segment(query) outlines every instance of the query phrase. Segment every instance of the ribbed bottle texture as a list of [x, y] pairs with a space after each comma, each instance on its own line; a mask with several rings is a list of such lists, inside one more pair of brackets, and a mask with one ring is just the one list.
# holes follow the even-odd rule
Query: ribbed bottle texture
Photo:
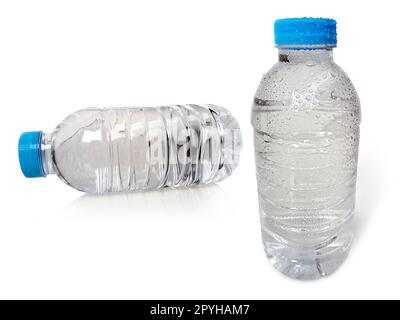
[[241, 134], [237, 122], [227, 110], [213, 105], [177, 105], [161, 107], [86, 109], [81, 110], [67, 117], [51, 134], [44, 134], [43, 147], [44, 170], [48, 173], [55, 173], [68, 184], [77, 189], [89, 193], [121, 192], [169, 187], [176, 187], [216, 182], [229, 176], [238, 164], [241, 145]]

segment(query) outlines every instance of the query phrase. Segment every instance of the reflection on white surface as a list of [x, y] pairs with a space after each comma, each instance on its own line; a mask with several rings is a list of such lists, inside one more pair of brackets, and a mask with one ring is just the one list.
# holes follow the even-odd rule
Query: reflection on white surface
[[[128, 215], [136, 217], [159, 216], [177, 216], [181, 217], [185, 215], [206, 215], [217, 212], [223, 210], [224, 202], [227, 198], [223, 188], [215, 184], [188, 188], [166, 189], [161, 189], [141, 192], [123, 193], [104, 195], [83, 195], [71, 203], [67, 208], [77, 213], [87, 215], [111, 216], [120, 215]], [[220, 210], [215, 209], [222, 208]]]

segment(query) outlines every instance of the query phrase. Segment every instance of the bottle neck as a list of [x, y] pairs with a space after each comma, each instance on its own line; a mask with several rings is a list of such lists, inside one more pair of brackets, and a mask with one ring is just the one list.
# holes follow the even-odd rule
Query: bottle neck
[[45, 175], [52, 174], [56, 173], [55, 172], [54, 163], [54, 157], [53, 153], [52, 142], [53, 134], [51, 133], [43, 133], [41, 139], [42, 164]]
[[288, 48], [278, 47], [278, 54], [279, 62], [294, 63], [294, 64], [299, 63], [318, 63], [329, 62], [333, 61], [333, 52], [332, 47], [310, 48]]

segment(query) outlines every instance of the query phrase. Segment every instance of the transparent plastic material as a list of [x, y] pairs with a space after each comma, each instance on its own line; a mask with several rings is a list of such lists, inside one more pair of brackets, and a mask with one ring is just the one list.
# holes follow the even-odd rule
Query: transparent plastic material
[[252, 124], [254, 128], [254, 139], [260, 213], [263, 241], [267, 256], [274, 267], [290, 277], [304, 279], [315, 279], [329, 274], [336, 270], [346, 257], [350, 248], [353, 235], [351, 221], [354, 212], [359, 138], [360, 110], [359, 98], [350, 80], [340, 67], [333, 62], [332, 49], [328, 47], [306, 49], [279, 49], [279, 62], [264, 75], [255, 96], [252, 112]]
[[241, 147], [241, 134], [237, 122], [227, 110], [213, 105], [178, 105], [162, 107], [87, 109], [78, 111], [68, 117], [51, 133], [42, 134], [42, 157], [45, 174], [56, 174], [69, 185], [83, 192], [99, 194], [113, 192], [121, 192], [168, 187], [177, 187], [217, 182], [229, 176], [238, 164]]

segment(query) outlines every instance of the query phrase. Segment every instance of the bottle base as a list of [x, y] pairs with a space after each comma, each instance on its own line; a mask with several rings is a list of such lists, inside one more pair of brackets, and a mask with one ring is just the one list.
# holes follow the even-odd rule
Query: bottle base
[[280, 243], [264, 242], [265, 251], [268, 258], [273, 267], [285, 275], [291, 278], [303, 280], [315, 280], [329, 275], [336, 271], [346, 258], [350, 250], [352, 241], [352, 235], [347, 235], [347, 237], [336, 238], [327, 245], [321, 248], [315, 249], [314, 248], [302, 249], [291, 247]]

